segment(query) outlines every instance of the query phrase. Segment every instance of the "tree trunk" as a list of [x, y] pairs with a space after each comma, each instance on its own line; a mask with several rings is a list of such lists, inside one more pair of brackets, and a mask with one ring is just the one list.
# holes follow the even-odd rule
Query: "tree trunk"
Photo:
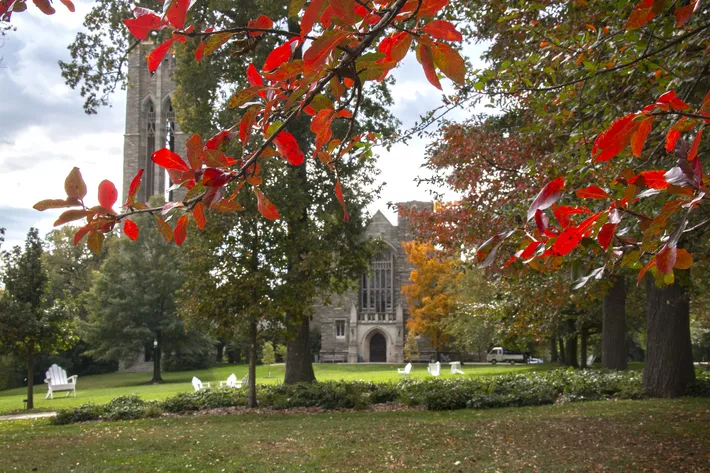
[[153, 366], [153, 371], [152, 384], [158, 384], [162, 383], [161, 370], [161, 348], [160, 344], [156, 347], [154, 347]]
[[656, 286], [653, 278], [649, 276], [645, 280], [647, 299], [647, 350], [643, 378], [644, 385], [649, 395], [657, 397], [677, 397], [683, 395], [687, 387], [695, 378], [692, 354], [689, 321], [689, 297], [684, 286], [677, 282], [671, 286], [660, 288]]
[[34, 342], [30, 342], [31, 351], [27, 360], [27, 372], [28, 376], [27, 381], [27, 409], [34, 409], [33, 396], [34, 374]]
[[309, 343], [309, 320], [305, 318], [296, 325], [292, 326], [294, 332], [294, 336], [288, 340], [284, 384], [295, 384], [301, 382], [309, 383], [316, 380], [313, 369]]
[[551, 362], [555, 362], [558, 361], [559, 357], [557, 347], [557, 338], [552, 336], [551, 341], [551, 347], [550, 345], [551, 351]]
[[257, 408], [256, 383], [256, 368], [257, 346], [257, 323], [255, 320], [250, 323], [249, 331], [250, 329], [249, 344], [249, 371], [248, 384], [247, 407], [250, 408]]
[[588, 328], [585, 326], [583, 326], [580, 332], [580, 368], [587, 368], [588, 346]]
[[577, 334], [574, 325], [574, 321], [568, 319], [567, 323], [569, 335], [566, 342], [566, 348], [567, 350], [565, 358], [566, 358], [567, 365], [575, 368], [579, 367], [577, 356], [578, 356], [577, 349]]
[[624, 277], [620, 275], [615, 278], [611, 288], [608, 293], [604, 296], [603, 301], [602, 340], [602, 367], [607, 369], [624, 370], [628, 369], [627, 358], [626, 323], [625, 311], [626, 293], [626, 286]]
[[219, 341], [217, 345], [216, 362], [218, 363], [222, 363], [224, 359], [224, 353], [225, 343], [221, 341]]
[[560, 363], [564, 365], [567, 365], [566, 355], [565, 344], [563, 337], [558, 338], [559, 344], [559, 351]]

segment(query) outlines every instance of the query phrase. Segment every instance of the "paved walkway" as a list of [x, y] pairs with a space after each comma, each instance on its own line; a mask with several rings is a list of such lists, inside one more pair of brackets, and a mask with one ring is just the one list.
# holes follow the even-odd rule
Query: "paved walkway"
[[12, 415], [0, 416], [0, 421], [25, 420], [30, 420], [35, 419], [52, 417], [56, 416], [57, 412], [39, 412], [41, 413], [22, 414]]

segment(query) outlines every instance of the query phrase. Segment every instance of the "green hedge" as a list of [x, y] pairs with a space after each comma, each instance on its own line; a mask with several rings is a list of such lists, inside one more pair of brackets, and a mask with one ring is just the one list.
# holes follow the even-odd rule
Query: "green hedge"
[[[467, 377], [447, 379], [432, 378], [421, 380], [405, 379], [397, 383], [348, 382], [344, 381], [289, 385], [257, 385], [257, 397], [260, 407], [277, 410], [296, 408], [318, 407], [326, 410], [364, 408], [371, 405], [397, 401], [410, 406], [423, 406], [431, 410], [473, 409], [524, 406], [603, 399], [639, 399], [645, 396], [640, 372], [625, 372], [569, 369], [523, 374], [514, 374], [476, 378]], [[54, 425], [95, 420], [126, 420], [160, 416], [164, 413], [181, 413], [219, 408], [245, 406], [247, 389], [220, 388], [179, 394], [163, 401], [147, 402], [134, 395], [116, 398], [106, 405], [86, 404], [74, 409], [60, 411], [53, 421]], [[688, 395], [710, 397], [710, 371], [698, 372], [696, 382], [689, 388]]]

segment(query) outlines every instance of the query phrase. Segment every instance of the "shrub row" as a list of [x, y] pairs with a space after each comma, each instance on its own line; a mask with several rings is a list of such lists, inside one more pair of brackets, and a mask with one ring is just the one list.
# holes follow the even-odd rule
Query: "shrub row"
[[[525, 406], [600, 399], [638, 399], [645, 396], [640, 372], [624, 372], [589, 370], [556, 370], [544, 372], [475, 378], [431, 379], [405, 379], [397, 383], [347, 382], [343, 381], [290, 385], [261, 385], [256, 388], [260, 407], [274, 410], [316, 407], [328, 410], [337, 409], [361, 409], [371, 405], [397, 401], [410, 406], [423, 406], [430, 410], [472, 409]], [[162, 401], [144, 401], [135, 395], [116, 398], [106, 405], [86, 404], [74, 409], [60, 411], [52, 422], [59, 424], [96, 420], [126, 420], [159, 416], [165, 413], [179, 413], [220, 408], [245, 406], [247, 389], [221, 388], [180, 394]], [[689, 389], [688, 395], [710, 397], [710, 371], [698, 372], [696, 381]]]

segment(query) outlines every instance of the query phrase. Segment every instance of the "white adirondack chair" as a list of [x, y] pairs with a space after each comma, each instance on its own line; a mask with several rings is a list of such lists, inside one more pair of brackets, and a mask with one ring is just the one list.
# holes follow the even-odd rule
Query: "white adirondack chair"
[[440, 362], [435, 362], [437, 363], [429, 363], [427, 370], [428, 371], [430, 375], [437, 377], [440, 375], [440, 366], [441, 368]]
[[193, 377], [192, 379], [192, 383], [195, 390], [195, 391], [199, 391], [207, 389], [211, 387], [209, 381], [208, 383], [204, 383], [200, 381], [197, 377]]
[[411, 372], [412, 368], [412, 365], [410, 361], [404, 368], [405, 369], [399, 369], [398, 367], [398, 374], [406, 377], [407, 375], [408, 377]]
[[46, 377], [44, 381], [48, 386], [48, 391], [45, 399], [49, 398], [53, 399], [54, 392], [68, 391], [66, 397], [73, 393], [75, 398], [76, 396], [75, 388], [78, 376], [74, 375], [67, 378], [66, 371], [54, 363], [46, 373]]
[[241, 382], [238, 382], [235, 374], [233, 372], [227, 379], [226, 381], [220, 381], [219, 384], [220, 387], [225, 387], [240, 388], [241, 386]]
[[587, 360], [587, 366], [591, 368], [596, 358], [596, 355], [593, 354], [589, 356]]
[[464, 373], [461, 369], [461, 362], [455, 361], [450, 363], [451, 367], [451, 374], [464, 374]]

